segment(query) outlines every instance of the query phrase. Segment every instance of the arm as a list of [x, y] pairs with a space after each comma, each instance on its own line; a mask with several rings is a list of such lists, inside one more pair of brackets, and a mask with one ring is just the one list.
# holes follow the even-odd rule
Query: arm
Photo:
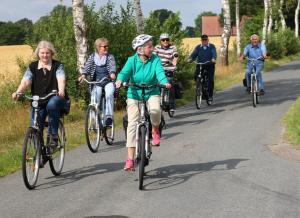
[[159, 83], [159, 84], [166, 85], [168, 82], [166, 75], [161, 62], [159, 58], [156, 63], [155, 68], [156, 77]]
[[212, 62], [215, 63], [217, 58], [217, 54], [215, 46], [212, 44]]
[[188, 60], [188, 62], [192, 62], [193, 61], [197, 58], [198, 54], [198, 45], [193, 51], [189, 57]]
[[111, 80], [115, 80], [116, 78], [116, 62], [114, 56], [110, 54], [108, 57], [109, 59], [108, 65], [109, 65], [110, 72], [109, 72]]
[[240, 60], [241, 60], [245, 59], [248, 55], [248, 47], [247, 45], [244, 49], [244, 51], [240, 58]]
[[92, 59], [94, 59], [94, 55], [92, 55], [94, 54], [90, 55], [83, 68], [81, 72], [80, 71], [81, 75], [78, 79], [81, 83], [85, 77], [86, 79], [86, 76], [91, 74], [91, 68], [93, 65], [94, 60]]
[[32, 84], [32, 76], [33, 76], [31, 71], [28, 67], [23, 77], [21, 82], [16, 91], [17, 92], [12, 93], [12, 97], [15, 101], [17, 98], [17, 93], [24, 93], [27, 88]]
[[133, 71], [133, 67], [132, 64], [133, 60], [129, 58], [128, 59], [126, 63], [119, 74], [118, 73], [116, 84], [116, 88], [120, 88], [122, 83], [123, 82], [124, 82], [128, 81]]
[[267, 57], [268, 59], [267, 54], [267, 50], [265, 44], [262, 43], [261, 46], [262, 54], [265, 60]]
[[174, 46], [173, 57], [173, 66], [176, 67], [177, 66], [178, 58], [178, 54], [176, 46]]
[[61, 64], [58, 68], [56, 72], [56, 76], [58, 84], [58, 95], [63, 98], [65, 97], [65, 80], [66, 82], [65, 78], [65, 74], [63, 64]]

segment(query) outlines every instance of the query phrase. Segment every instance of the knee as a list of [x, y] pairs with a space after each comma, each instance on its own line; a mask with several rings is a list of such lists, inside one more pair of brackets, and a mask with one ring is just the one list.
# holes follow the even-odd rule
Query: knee
[[48, 103], [46, 107], [47, 111], [52, 110], [58, 110], [59, 108], [59, 103], [61, 99], [59, 98], [61, 97], [55, 96], [51, 98]]

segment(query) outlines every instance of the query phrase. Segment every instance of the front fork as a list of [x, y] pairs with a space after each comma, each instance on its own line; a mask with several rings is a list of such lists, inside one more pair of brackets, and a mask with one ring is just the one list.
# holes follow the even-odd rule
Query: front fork
[[[257, 91], [257, 84], [258, 86], [257, 82], [257, 78], [255, 73], [252, 73], [251, 76], [251, 93], [256, 93]], [[255, 82], [255, 86], [253, 86], [254, 82], [253, 84], [253, 80]]]

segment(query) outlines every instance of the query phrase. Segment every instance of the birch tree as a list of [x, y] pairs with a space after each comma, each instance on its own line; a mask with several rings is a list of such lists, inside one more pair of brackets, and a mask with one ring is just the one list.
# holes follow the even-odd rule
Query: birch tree
[[144, 33], [144, 22], [141, 6], [140, 0], [134, 0], [135, 6], [136, 18], [137, 30], [138, 34], [140, 34]]
[[271, 32], [273, 24], [273, 11], [272, 6], [273, 8], [272, 0], [268, 0], [268, 23], [267, 32], [267, 36], [265, 37], [269, 37], [268, 36]]
[[239, 59], [239, 57], [241, 53], [241, 44], [240, 29], [240, 7], [239, 0], [236, 0], [236, 24], [237, 38], [236, 37], [237, 44], [237, 56]]
[[228, 46], [230, 38], [231, 32], [231, 26], [230, 9], [229, 0], [222, 0], [222, 6], [224, 14], [224, 25], [223, 32], [221, 38], [221, 49], [220, 54], [221, 64], [224, 66], [228, 66]]
[[263, 38], [262, 36], [262, 41], [265, 42], [266, 40], [267, 35], [268, 21], [268, 17], [269, 7], [268, 0], [264, 0], [264, 18], [263, 27], [262, 34]]
[[87, 49], [88, 47], [86, 33], [86, 25], [84, 19], [84, 0], [72, 0], [73, 21], [74, 31], [76, 43], [77, 57], [77, 68], [79, 71], [81, 73], [87, 58]]
[[298, 0], [297, 9], [296, 7], [295, 14], [295, 19], [294, 17], [295, 21], [295, 36], [298, 37], [299, 35], [299, 14], [300, 4], [300, 0]]
[[281, 23], [281, 26], [284, 31], [287, 27], [283, 13], [282, 9], [284, 0], [280, 0], [279, 4], [279, 8], [278, 11]]

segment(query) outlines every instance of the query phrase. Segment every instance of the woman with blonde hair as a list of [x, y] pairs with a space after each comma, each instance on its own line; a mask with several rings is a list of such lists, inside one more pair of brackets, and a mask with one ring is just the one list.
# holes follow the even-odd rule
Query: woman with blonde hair
[[105, 38], [98, 38], [95, 42], [95, 52], [89, 56], [88, 60], [85, 64], [82, 74], [79, 78], [79, 81], [82, 81], [88, 75], [90, 75], [92, 81], [99, 81], [106, 77], [111, 80], [104, 80], [101, 84], [93, 86], [91, 91], [96, 93], [97, 97], [96, 100], [99, 104], [102, 92], [102, 88], [106, 89], [105, 90], [106, 98], [106, 126], [112, 125], [113, 119], [114, 93], [115, 89], [114, 85], [112, 81], [116, 79], [116, 64], [114, 56], [108, 52], [109, 45], [109, 41]]
[[49, 127], [48, 132], [49, 139], [51, 145], [58, 146], [58, 133], [59, 119], [61, 110], [67, 108], [67, 96], [65, 90], [65, 86], [66, 84], [64, 68], [63, 64], [58, 61], [53, 59], [53, 57], [56, 53], [55, 49], [52, 43], [47, 41], [40, 41], [34, 53], [37, 56], [38, 60], [30, 63], [23, 77], [21, 82], [16, 91], [12, 95], [12, 97], [15, 101], [17, 98], [17, 93], [23, 93], [31, 85], [31, 95], [37, 95], [43, 97], [49, 94], [54, 90], [58, 90], [58, 95], [50, 97], [48, 100], [41, 102], [39, 106], [42, 110], [39, 110], [40, 120], [40, 126], [41, 130], [43, 129], [45, 120], [48, 114]]

